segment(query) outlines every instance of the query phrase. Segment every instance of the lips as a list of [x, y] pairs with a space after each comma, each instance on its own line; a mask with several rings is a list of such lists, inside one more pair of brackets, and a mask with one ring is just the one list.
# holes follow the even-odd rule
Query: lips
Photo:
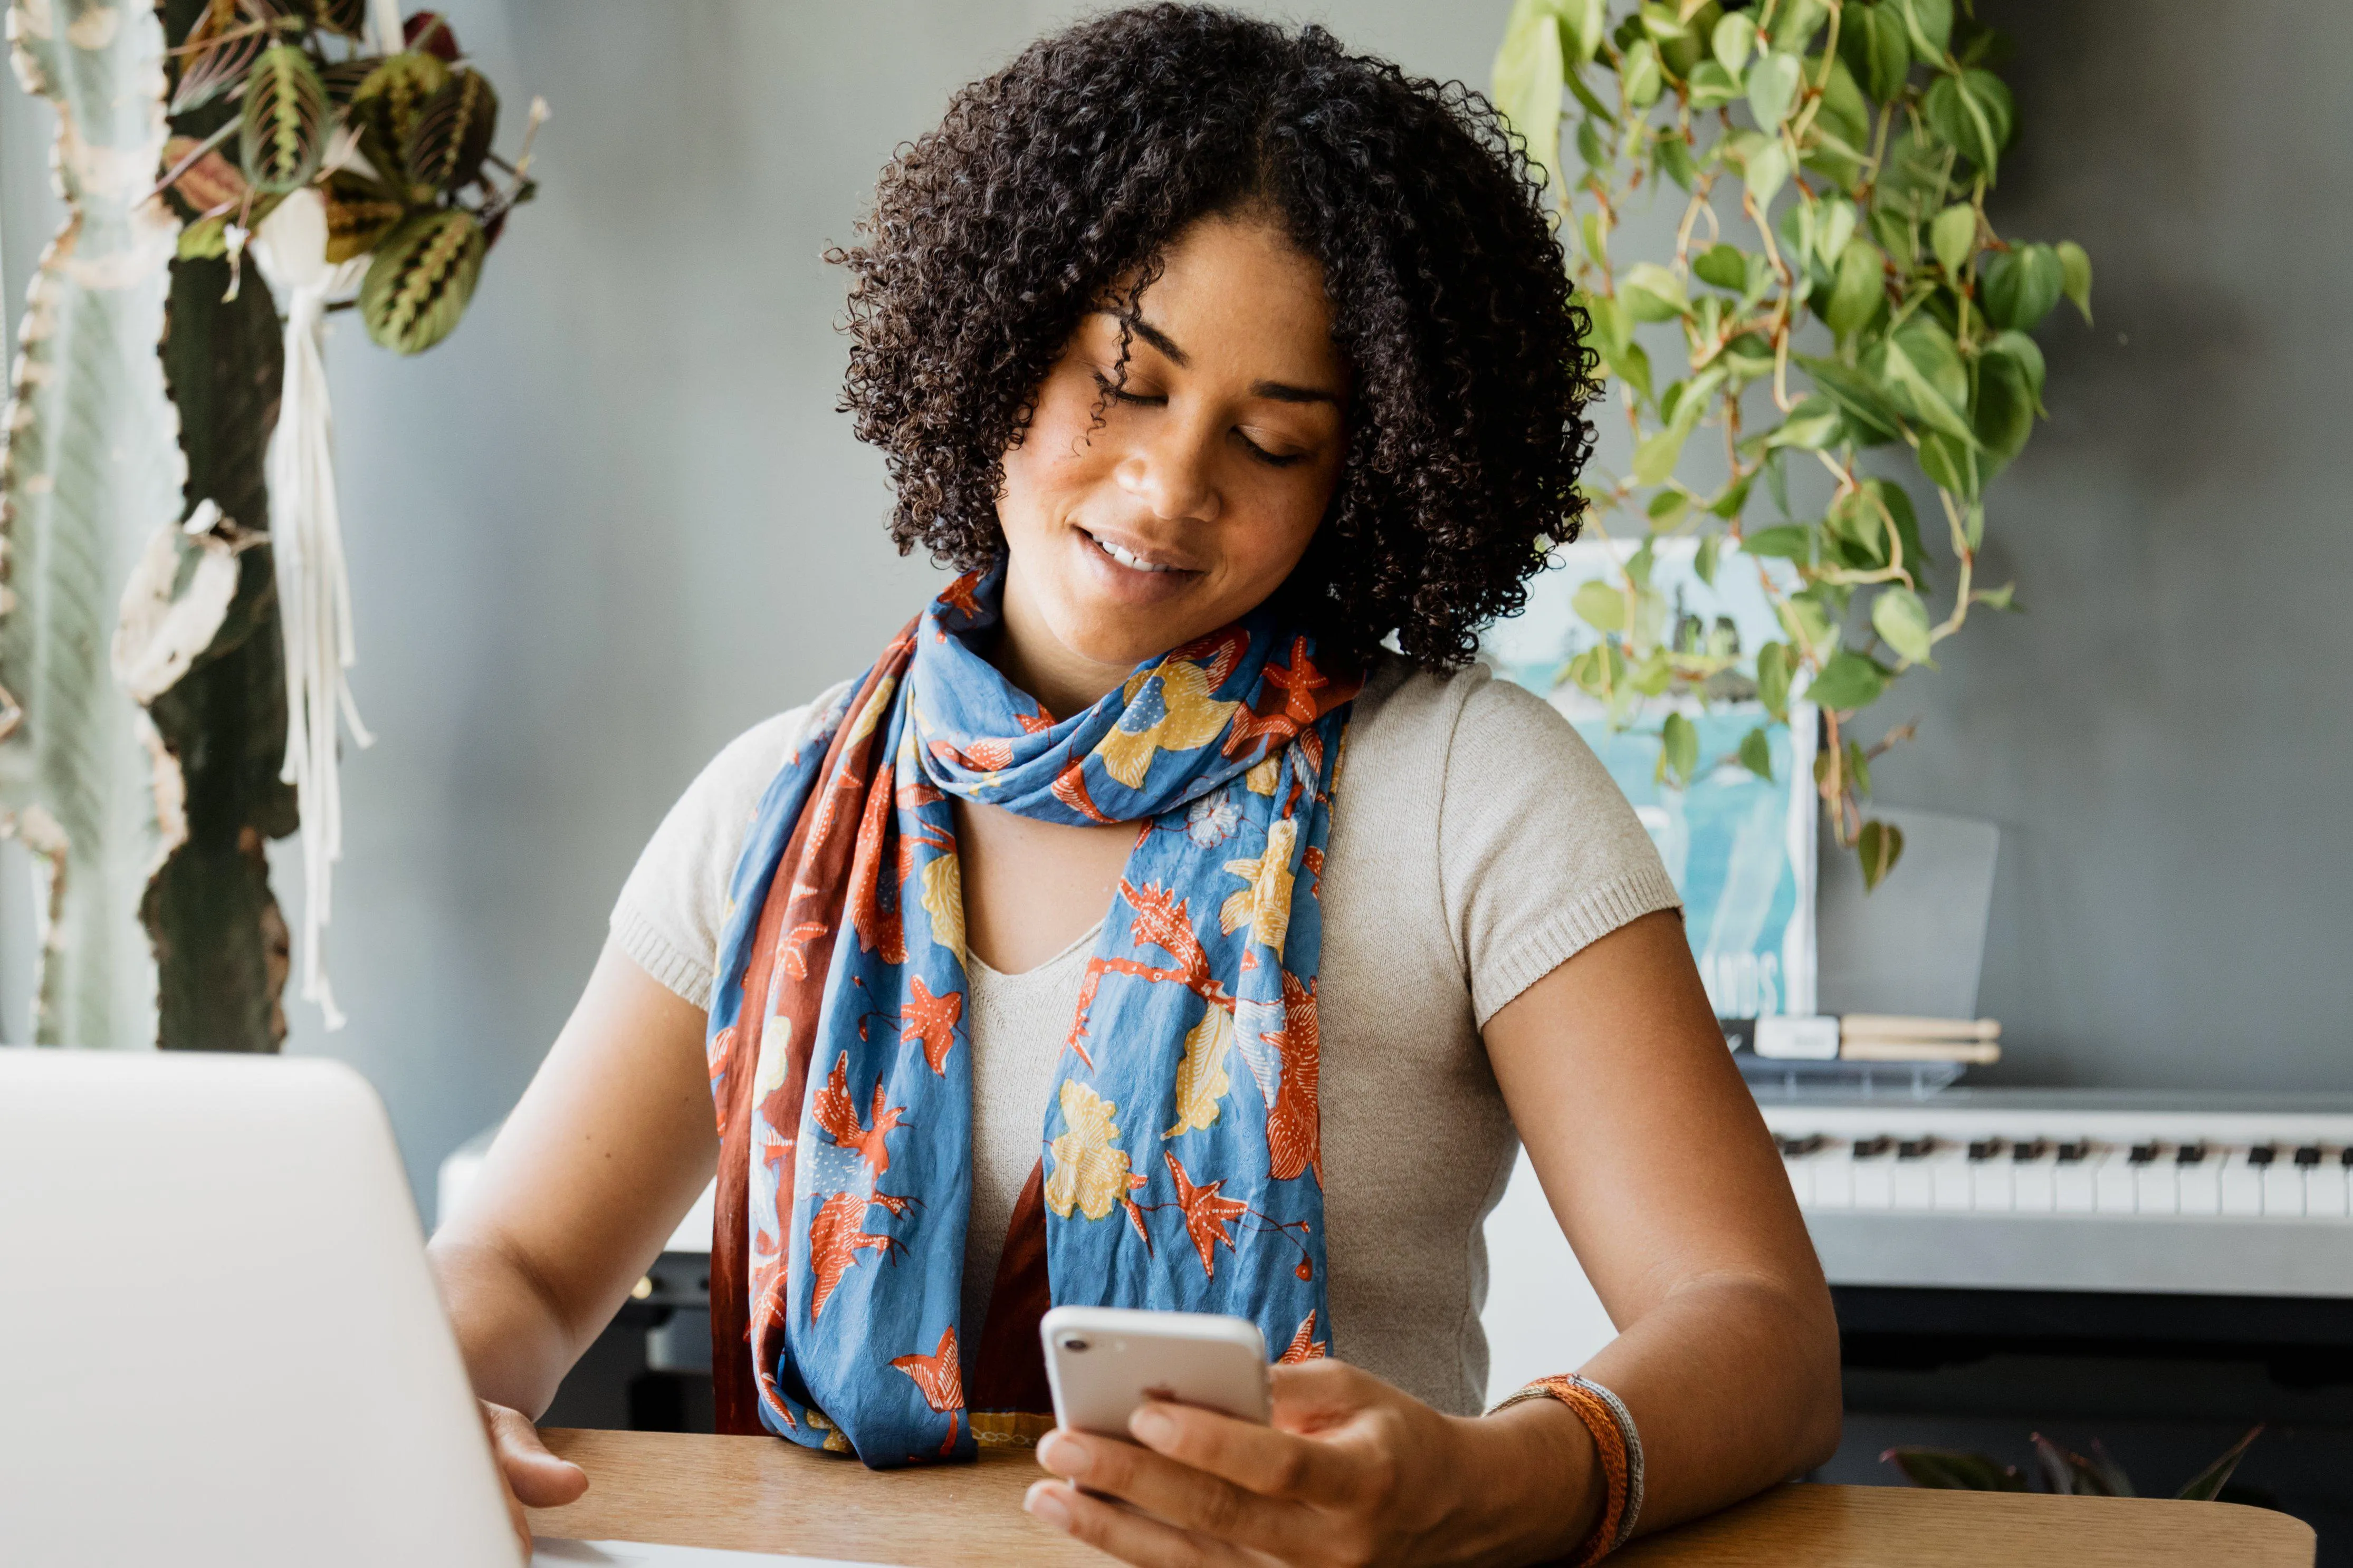
[[1082, 528], [1078, 531], [1106, 558], [1129, 570], [1154, 574], [1193, 575], [1198, 569], [1186, 565], [1182, 561], [1134, 541], [1123, 541]]

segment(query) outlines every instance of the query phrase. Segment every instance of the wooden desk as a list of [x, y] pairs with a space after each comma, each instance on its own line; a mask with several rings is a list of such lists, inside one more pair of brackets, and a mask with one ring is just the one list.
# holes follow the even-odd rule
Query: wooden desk
[[[870, 1472], [854, 1462], [767, 1438], [548, 1429], [548, 1447], [586, 1468], [592, 1488], [579, 1503], [531, 1515], [535, 1533], [577, 1539], [618, 1539], [954, 1568], [967, 1564], [1103, 1564], [1109, 1560], [1023, 1514], [1019, 1497], [1041, 1473], [1028, 1453], [996, 1452], [977, 1464]], [[2048, 1563], [2079, 1568], [2312, 1568], [2316, 1539], [2307, 1525], [2283, 1514], [2232, 1505], [1801, 1485], [1784, 1487], [1725, 1512], [1634, 1544], [1610, 1561], [1626, 1568], [1702, 1565], [1711, 1568], [1968, 1568]]]

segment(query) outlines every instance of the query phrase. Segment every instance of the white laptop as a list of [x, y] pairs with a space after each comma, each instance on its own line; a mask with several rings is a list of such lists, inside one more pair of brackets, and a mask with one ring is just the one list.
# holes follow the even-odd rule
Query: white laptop
[[518, 1568], [519, 1552], [476, 1408], [422, 1252], [422, 1237], [383, 1108], [363, 1079], [343, 1065], [317, 1059], [60, 1051], [0, 1047], [0, 1562], [58, 1568], [347, 1566], [351, 1568]]

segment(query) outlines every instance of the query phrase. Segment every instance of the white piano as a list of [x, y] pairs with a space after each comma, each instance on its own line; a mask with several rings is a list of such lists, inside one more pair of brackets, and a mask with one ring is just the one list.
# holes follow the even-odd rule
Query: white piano
[[2353, 1299], [2353, 1097], [2273, 1097], [2101, 1091], [1949, 1090], [1919, 1100], [1764, 1103], [1761, 1107], [1832, 1285]]

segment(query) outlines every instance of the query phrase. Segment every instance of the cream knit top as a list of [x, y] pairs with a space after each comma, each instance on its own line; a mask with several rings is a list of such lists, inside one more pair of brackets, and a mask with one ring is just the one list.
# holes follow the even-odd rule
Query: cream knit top
[[[1476, 669], [1438, 677], [1389, 655], [1378, 664], [1352, 710], [1323, 875], [1320, 1092], [1333, 1352], [1442, 1410], [1465, 1415], [1481, 1409], [1489, 1368], [1479, 1319], [1488, 1283], [1482, 1223], [1507, 1182], [1518, 1143], [1478, 1032], [1493, 1013], [1581, 948], [1641, 914], [1679, 904], [1664, 868], [1630, 805], [1569, 723], [1538, 697]], [[611, 915], [616, 940], [649, 974], [695, 1005], [707, 1008], [728, 884], [759, 796], [827, 694], [755, 726], [722, 751], [677, 802], [645, 848]], [[1041, 1148], [1046, 1090], [1100, 927], [1039, 968], [1008, 976], [973, 957], [966, 967], [974, 1085], [973, 1203], [965, 1283], [964, 1342], [976, 1344], [1012, 1206]]]

